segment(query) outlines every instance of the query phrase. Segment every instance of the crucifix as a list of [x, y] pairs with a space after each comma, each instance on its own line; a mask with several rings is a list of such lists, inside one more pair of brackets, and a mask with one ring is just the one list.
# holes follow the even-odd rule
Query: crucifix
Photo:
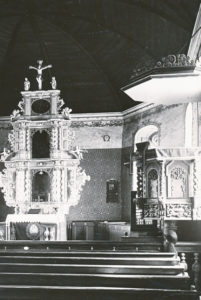
[[44, 60], [38, 60], [37, 63], [38, 63], [38, 67], [29, 66], [29, 69], [33, 69], [37, 71], [37, 74], [36, 79], [38, 83], [38, 89], [41, 90], [42, 88], [42, 83], [43, 79], [42, 78], [42, 74], [43, 70], [48, 69], [46, 68], [51, 68], [52, 66], [53, 65], [49, 65], [42, 67], [43, 61]]

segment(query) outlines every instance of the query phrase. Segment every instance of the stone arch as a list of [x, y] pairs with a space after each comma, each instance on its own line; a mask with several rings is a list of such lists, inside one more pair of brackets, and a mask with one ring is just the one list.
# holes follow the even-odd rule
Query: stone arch
[[145, 142], [149, 141], [150, 143], [150, 144], [149, 148], [153, 148], [154, 146], [158, 146], [159, 144], [159, 130], [157, 126], [152, 124], [139, 128], [141, 129], [138, 129], [134, 136], [134, 152], [136, 149], [136, 144], [138, 143]]

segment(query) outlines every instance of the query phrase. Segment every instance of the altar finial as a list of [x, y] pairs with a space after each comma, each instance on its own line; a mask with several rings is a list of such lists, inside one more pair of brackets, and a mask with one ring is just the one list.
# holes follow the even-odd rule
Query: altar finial
[[52, 66], [53, 65], [49, 65], [42, 67], [43, 61], [44, 60], [38, 60], [37, 63], [38, 63], [38, 67], [29, 66], [29, 69], [33, 69], [37, 71], [37, 74], [36, 79], [38, 83], [38, 89], [41, 90], [42, 88], [42, 80], [43, 82], [42, 75], [42, 71], [48, 68], [51, 68]]

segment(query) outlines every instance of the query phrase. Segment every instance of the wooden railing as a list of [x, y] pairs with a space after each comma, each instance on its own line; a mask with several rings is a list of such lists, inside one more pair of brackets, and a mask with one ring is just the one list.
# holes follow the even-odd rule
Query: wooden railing
[[192, 289], [195, 289], [201, 291], [201, 242], [178, 242], [176, 245], [176, 249], [179, 254], [180, 257], [182, 262], [186, 264], [187, 271], [189, 274], [191, 279], [191, 283]]

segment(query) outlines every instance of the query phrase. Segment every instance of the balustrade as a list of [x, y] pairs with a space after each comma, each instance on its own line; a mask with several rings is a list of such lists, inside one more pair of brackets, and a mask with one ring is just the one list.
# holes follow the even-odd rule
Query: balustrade
[[189, 275], [191, 280], [191, 288], [196, 290], [201, 291], [201, 243], [199, 242], [179, 242], [176, 246], [178, 252], [181, 259], [181, 262], [184, 264]]

